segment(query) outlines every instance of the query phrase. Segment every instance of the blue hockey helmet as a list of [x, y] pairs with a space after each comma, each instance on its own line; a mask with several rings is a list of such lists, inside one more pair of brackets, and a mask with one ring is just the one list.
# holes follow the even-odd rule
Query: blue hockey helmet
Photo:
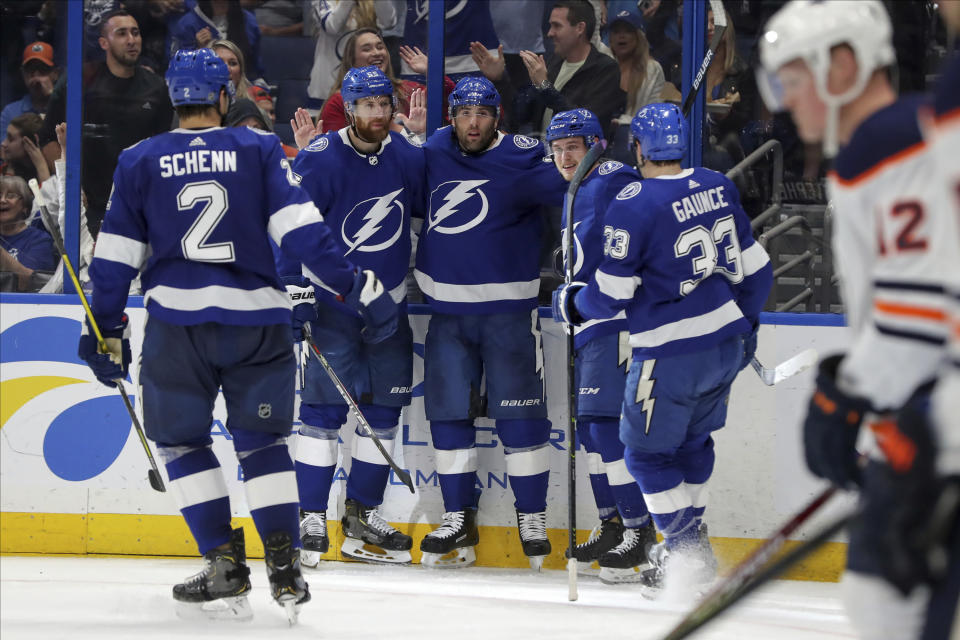
[[645, 106], [639, 110], [631, 122], [631, 133], [633, 140], [641, 145], [643, 156], [651, 160], [662, 161], [679, 160], [683, 158], [688, 146], [688, 137], [687, 124], [678, 106], [670, 103], [653, 103]]
[[189, 105], [217, 105], [219, 98], [220, 89], [225, 88], [232, 99], [236, 93], [226, 64], [210, 49], [204, 48], [192, 50], [180, 50], [175, 53], [166, 72], [166, 80], [171, 101], [174, 106]]
[[344, 75], [341, 88], [341, 93], [345, 107], [348, 111], [352, 111], [352, 106], [358, 99], [379, 96], [394, 96], [393, 84], [383, 71], [374, 65], [352, 68]]
[[469, 76], [461, 79], [449, 95], [448, 100], [450, 116], [451, 120], [457, 107], [470, 105], [494, 107], [499, 118], [501, 99], [500, 95], [491, 81], [481, 76]]
[[603, 131], [597, 116], [589, 110], [582, 108], [561, 112], [554, 115], [546, 131], [546, 141], [548, 145], [554, 140], [570, 137], [582, 136], [588, 148], [598, 142], [604, 142]]

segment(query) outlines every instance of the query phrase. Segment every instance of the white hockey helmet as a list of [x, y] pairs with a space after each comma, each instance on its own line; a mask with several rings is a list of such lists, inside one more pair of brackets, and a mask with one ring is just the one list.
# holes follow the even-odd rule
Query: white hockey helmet
[[[836, 117], [839, 107], [852, 101], [861, 94], [874, 71], [895, 64], [896, 56], [892, 41], [892, 28], [888, 12], [879, 0], [792, 0], [770, 18], [760, 39], [760, 53], [762, 68], [758, 70], [758, 88], [768, 108], [774, 112], [784, 110], [782, 88], [776, 73], [783, 65], [798, 59], [803, 60], [812, 73], [818, 94], [828, 109], [827, 134], [824, 141], [826, 147], [835, 146]], [[839, 45], [848, 45], [853, 51], [858, 67], [855, 83], [844, 94], [832, 94], [826, 89], [831, 62], [831, 49]]]

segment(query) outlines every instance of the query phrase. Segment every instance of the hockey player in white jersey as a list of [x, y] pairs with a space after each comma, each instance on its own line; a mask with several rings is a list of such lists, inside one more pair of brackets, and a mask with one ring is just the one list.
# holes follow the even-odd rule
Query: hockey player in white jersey
[[110, 351], [102, 354], [87, 322], [77, 350], [104, 385], [126, 376], [131, 355], [125, 308], [131, 280], [141, 271], [149, 322], [145, 325], [139, 382], [146, 435], [157, 443], [175, 499], [205, 561], [203, 570], [172, 589], [181, 611], [215, 617], [251, 618], [246, 596], [251, 589], [242, 529], [231, 530], [231, 509], [227, 486], [209, 436], [214, 403], [221, 388], [228, 412], [227, 427], [242, 470], [248, 509], [263, 542], [271, 596], [286, 609], [292, 623], [310, 594], [300, 572], [297, 495], [294, 468], [286, 442], [293, 414], [295, 364], [290, 330], [291, 306], [277, 275], [269, 240], [317, 274], [375, 329], [396, 323], [396, 306], [370, 272], [359, 271], [345, 259], [308, 195], [299, 188], [276, 137], [249, 129], [220, 127], [234, 91], [226, 65], [209, 49], [176, 52], [166, 75], [170, 98], [178, 113], [181, 128], [145, 140], [121, 152], [102, 230], [89, 271], [93, 285], [92, 312]]
[[[546, 530], [546, 499], [549, 476], [549, 436], [537, 302], [539, 287], [540, 205], [560, 205], [565, 182], [545, 159], [537, 139], [497, 132], [501, 97], [486, 78], [469, 77], [460, 81], [448, 98], [453, 125], [440, 128], [425, 143], [429, 211], [420, 236], [414, 274], [433, 311], [425, 340], [425, 411], [430, 424], [444, 506], [443, 524], [420, 541], [424, 564], [431, 566], [465, 566], [475, 562], [474, 546], [478, 543], [477, 514], [479, 495], [476, 485], [477, 458], [474, 419], [484, 414], [495, 421], [499, 439], [504, 445], [507, 472], [514, 495], [521, 544], [533, 567], [538, 568], [551, 549]], [[481, 382], [485, 377], [486, 393], [482, 394]]]
[[[918, 114], [929, 110], [927, 97], [897, 97], [887, 71], [895, 64], [891, 22], [882, 2], [793, 1], [772, 16], [761, 39], [761, 90], [771, 110], [790, 110], [801, 138], [808, 143], [822, 141], [827, 156], [837, 154], [826, 184], [835, 209], [833, 221], [833, 257], [853, 341], [847, 352], [823, 360], [804, 424], [805, 456], [809, 470], [843, 488], [860, 488], [862, 514], [850, 525], [844, 596], [848, 614], [862, 637], [905, 640], [947, 638], [949, 629], [923, 631], [930, 587], [939, 588], [928, 561], [928, 526], [935, 518], [937, 440], [928, 421], [929, 389], [943, 363], [948, 332], [945, 266], [957, 258], [956, 219], [949, 216], [931, 183], [937, 163], [918, 125]], [[956, 594], [947, 606], [952, 618], [956, 607]]]
[[[647, 551], [656, 541], [656, 530], [644, 503], [641, 490], [627, 468], [618, 429], [624, 388], [630, 360], [626, 317], [622, 312], [613, 318], [599, 320], [576, 327], [574, 345], [576, 355], [574, 387], [577, 391], [577, 434], [587, 453], [590, 480], [600, 520], [588, 540], [576, 546], [572, 554], [582, 568], [599, 563], [601, 580], [608, 583], [628, 582], [639, 579], [638, 567], [647, 563]], [[605, 214], [608, 207], [618, 193], [629, 184], [642, 178], [637, 172], [619, 162], [598, 160], [585, 176], [579, 188], [573, 211], [573, 256], [565, 255], [564, 260], [573, 260], [573, 279], [579, 281], [590, 279], [603, 258]], [[596, 144], [605, 145], [602, 128], [596, 116], [586, 108], [557, 113], [552, 119], [546, 133], [546, 142], [557, 169], [566, 180], [570, 180], [590, 148]], [[565, 207], [560, 227], [567, 232]], [[564, 234], [563, 246], [565, 251], [568, 245]]]
[[772, 282], [772, 268], [764, 248], [754, 241], [734, 183], [721, 174], [704, 168], [681, 169], [681, 161], [687, 146], [687, 124], [676, 105], [655, 102], [639, 110], [631, 124], [637, 161], [645, 180], [631, 182], [618, 193], [604, 215], [604, 257], [589, 281], [564, 284], [554, 294], [554, 317], [576, 326], [626, 313], [633, 357], [625, 384], [619, 432], [627, 468], [640, 486], [647, 508], [664, 540], [650, 548], [649, 559], [653, 566], [640, 574], [644, 595], [654, 597], [673, 575], [693, 589], [713, 580], [717, 566], [706, 531], [707, 484], [712, 474], [715, 459], [712, 432], [725, 426], [729, 390], [738, 372], [749, 363], [755, 350], [758, 319]]
[[[412, 335], [406, 313], [406, 278], [411, 252], [410, 215], [422, 218], [423, 151], [389, 129], [396, 108], [391, 80], [376, 66], [349, 69], [344, 77], [341, 90], [350, 125], [316, 138], [297, 155], [292, 169], [331, 227], [342, 252], [361, 267], [379, 274], [389, 296], [401, 307], [395, 331], [382, 337], [364, 329], [361, 318], [343, 305], [314, 273], [318, 318], [312, 322], [312, 339], [354, 398], [384, 447], [389, 451], [394, 447], [402, 407], [409, 404], [412, 381]], [[302, 512], [303, 563], [314, 568], [329, 545], [326, 523], [328, 500], [337, 464], [339, 431], [347, 419], [347, 406], [320, 363], [312, 357], [307, 360], [300, 412], [301, 425], [296, 445], [296, 468]], [[410, 563], [411, 538], [388, 523], [378, 512], [391, 470], [373, 441], [358, 427], [353, 434], [342, 524], [344, 536], [341, 552], [348, 557], [369, 562]], [[300, 278], [300, 264], [278, 267], [282, 276]]]

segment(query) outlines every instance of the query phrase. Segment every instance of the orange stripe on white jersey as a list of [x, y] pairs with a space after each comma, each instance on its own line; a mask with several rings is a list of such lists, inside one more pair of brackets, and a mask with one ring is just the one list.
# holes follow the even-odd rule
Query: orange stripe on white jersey
[[853, 187], [862, 184], [885, 170], [894, 166], [899, 163], [905, 162], [914, 156], [924, 152], [927, 148], [926, 142], [921, 141], [888, 157], [874, 165], [869, 169], [851, 179], [847, 179], [841, 178], [835, 170], [831, 170], [828, 175], [836, 184], [845, 187]]
[[886, 314], [929, 320], [941, 323], [945, 323], [948, 318], [946, 313], [940, 309], [895, 303], [886, 302], [876, 299], [874, 305], [875, 309]]

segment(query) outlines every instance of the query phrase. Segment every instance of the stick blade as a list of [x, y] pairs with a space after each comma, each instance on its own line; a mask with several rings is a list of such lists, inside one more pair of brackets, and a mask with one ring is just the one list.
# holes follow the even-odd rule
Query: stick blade
[[166, 492], [166, 488], [160, 475], [156, 470], [152, 469], [151, 468], [148, 472], [148, 479], [150, 484], [153, 489], [159, 492]]
[[767, 384], [776, 384], [796, 375], [815, 365], [818, 361], [818, 354], [816, 350], [811, 348], [800, 353], [779, 365], [773, 371], [773, 377], [772, 382]]

